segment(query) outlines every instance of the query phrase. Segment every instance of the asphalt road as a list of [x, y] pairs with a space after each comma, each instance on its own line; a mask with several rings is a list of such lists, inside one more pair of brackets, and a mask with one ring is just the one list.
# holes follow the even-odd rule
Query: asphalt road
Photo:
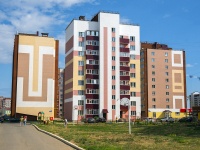
[[32, 125], [28, 124], [25, 126], [20, 126], [20, 124], [18, 123], [0, 123], [0, 150], [73, 150], [73, 148], [54, 138], [39, 131], [34, 127]]

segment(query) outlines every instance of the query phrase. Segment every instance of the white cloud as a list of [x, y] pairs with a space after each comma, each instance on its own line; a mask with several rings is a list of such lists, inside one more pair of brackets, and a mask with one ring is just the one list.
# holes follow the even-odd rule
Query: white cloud
[[45, 32], [52, 34], [54, 38], [59, 40], [60, 54], [64, 55], [65, 43], [65, 35], [63, 25], [66, 26], [68, 22], [66, 19], [70, 16], [65, 12], [70, 8], [76, 5], [80, 5], [84, 3], [92, 3], [96, 1], [94, 0], [38, 0], [22, 0], [18, 1], [14, 0], [7, 1], [1, 1], [0, 10], [0, 35], [1, 33], [0, 39], [1, 43], [0, 50], [0, 57], [1, 55], [0, 63], [12, 63], [12, 56], [14, 41], [14, 36], [16, 32], [29, 33], [36, 33], [36, 31]]
[[190, 64], [186, 64], [186, 67], [194, 67], [194, 65]]

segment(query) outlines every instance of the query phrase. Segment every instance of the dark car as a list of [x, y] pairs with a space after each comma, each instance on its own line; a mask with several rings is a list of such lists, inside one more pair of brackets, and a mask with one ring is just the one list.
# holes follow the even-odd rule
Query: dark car
[[98, 118], [97, 117], [96, 122], [102, 122], [102, 123], [106, 122], [106, 119], [102, 117], [103, 118]]
[[192, 117], [184, 117], [180, 119], [179, 118], [178, 122], [191, 122], [195, 119]]
[[10, 118], [10, 122], [15, 123], [16, 123], [20, 122], [20, 118]]
[[3, 123], [4, 122], [4, 118], [2, 116], [0, 119], [0, 123]]
[[96, 122], [94, 118], [87, 118], [86, 121], [86, 123], [95, 123]]

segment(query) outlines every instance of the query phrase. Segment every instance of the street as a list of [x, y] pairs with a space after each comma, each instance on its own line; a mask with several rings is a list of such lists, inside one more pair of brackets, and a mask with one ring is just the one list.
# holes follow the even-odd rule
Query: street
[[20, 124], [18, 123], [0, 123], [0, 149], [3, 150], [73, 150], [73, 148], [56, 139], [37, 130], [36, 128], [29, 124], [25, 126], [20, 126]]

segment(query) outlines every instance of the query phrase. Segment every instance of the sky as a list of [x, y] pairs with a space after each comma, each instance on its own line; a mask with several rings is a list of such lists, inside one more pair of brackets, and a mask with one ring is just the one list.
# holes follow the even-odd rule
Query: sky
[[156, 42], [166, 44], [174, 50], [184, 50], [186, 53], [186, 71], [187, 95], [188, 95], [196, 91], [200, 92], [200, 34], [200, 0], [8, 0], [10, 1], [0, 0], [0, 96], [11, 97], [12, 75], [12, 57], [14, 42], [14, 37], [16, 33], [36, 33], [36, 31], [49, 33], [49, 36], [59, 40], [59, 67], [63, 68], [65, 63], [64, 56], [65, 30], [68, 24], [74, 19], [78, 19], [79, 16], [85, 16], [87, 20], [89, 20], [100, 11], [112, 12], [116, 12], [120, 14], [120, 22], [125, 23], [138, 24], [140, 27], [140, 38], [141, 42]]

